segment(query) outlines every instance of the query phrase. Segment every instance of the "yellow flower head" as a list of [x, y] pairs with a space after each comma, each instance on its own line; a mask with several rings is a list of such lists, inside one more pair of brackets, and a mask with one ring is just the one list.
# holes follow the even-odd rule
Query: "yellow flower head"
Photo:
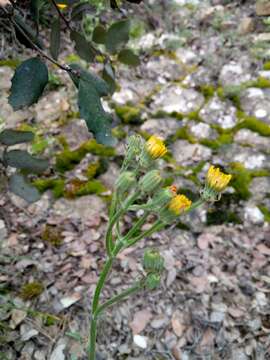
[[182, 212], [186, 210], [191, 206], [192, 202], [184, 195], [175, 195], [177, 196], [173, 197], [169, 204], [169, 210], [178, 216]]
[[156, 159], [160, 157], [161, 157], [167, 153], [167, 149], [165, 145], [161, 139], [153, 135], [153, 136], [150, 137], [146, 143], [146, 149], [148, 153], [152, 158]]
[[218, 168], [216, 168], [212, 165], [211, 165], [208, 171], [207, 176], [207, 183], [208, 187], [212, 189], [217, 192], [221, 192], [226, 188], [232, 177], [232, 175], [225, 174]]
[[57, 3], [57, 7], [61, 10], [65, 9], [67, 6], [67, 4], [61, 3]]

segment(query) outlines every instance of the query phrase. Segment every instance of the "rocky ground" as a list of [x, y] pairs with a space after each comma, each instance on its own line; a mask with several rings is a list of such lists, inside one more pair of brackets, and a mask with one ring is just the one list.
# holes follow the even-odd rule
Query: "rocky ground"
[[[107, 312], [100, 322], [98, 344], [101, 359], [172, 359], [181, 360], [202, 359], [259, 360], [270, 359], [270, 267], [269, 263], [270, 247], [270, 61], [269, 43], [270, 39], [270, 2], [236, 1], [216, 0], [210, 1], [176, 0], [164, 3], [153, 15], [159, 22], [155, 30], [146, 32], [129, 44], [142, 52], [142, 64], [133, 71], [122, 65], [116, 70], [120, 89], [104, 102], [115, 115], [115, 134], [118, 139], [115, 151], [108, 150], [97, 151], [95, 146], [82, 153], [75, 150], [92, 141], [83, 120], [78, 119], [74, 87], [66, 74], [55, 69], [49, 88], [38, 104], [26, 110], [13, 112], [6, 100], [14, 69], [10, 66], [0, 66], [0, 128], [17, 126], [35, 131], [36, 137], [31, 149], [33, 153], [50, 158], [53, 170], [33, 181], [40, 190], [46, 190], [39, 201], [30, 205], [10, 192], [0, 194], [0, 225], [1, 254], [0, 293], [0, 358], [4, 360], [23, 359], [47, 360], [84, 359], [89, 321], [89, 310], [96, 281], [104, 260], [103, 238], [108, 218], [107, 205], [123, 154], [126, 136], [136, 131], [146, 137], [150, 134], [161, 135], [166, 141], [171, 154], [160, 163], [169, 185], [174, 175], [176, 186], [192, 198], [196, 198], [210, 162], [233, 174], [233, 180], [220, 201], [184, 217], [179, 224], [149, 238], [119, 255], [104, 293], [104, 298], [134, 282], [141, 270], [140, 262], [145, 245], [158, 247], [165, 258], [166, 272], [161, 286], [158, 290], [137, 295]], [[126, 216], [125, 221], [129, 225], [133, 217]]]

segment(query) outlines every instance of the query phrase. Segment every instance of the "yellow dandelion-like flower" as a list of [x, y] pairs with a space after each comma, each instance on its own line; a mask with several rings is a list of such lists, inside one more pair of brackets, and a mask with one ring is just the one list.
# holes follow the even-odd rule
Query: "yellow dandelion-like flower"
[[212, 165], [211, 165], [208, 171], [207, 176], [207, 183], [208, 187], [212, 189], [217, 192], [221, 192], [226, 188], [232, 177], [232, 175], [223, 173], [219, 168], [216, 168]]
[[160, 157], [161, 157], [167, 153], [167, 149], [163, 141], [159, 138], [153, 135], [153, 136], [150, 137], [146, 143], [146, 149], [148, 153], [152, 158], [156, 159]]
[[65, 9], [67, 6], [67, 4], [61, 3], [57, 3], [57, 7], [61, 10]]
[[176, 195], [170, 202], [168, 207], [171, 212], [178, 216], [181, 213], [189, 208], [191, 208], [190, 207], [192, 203], [185, 195]]

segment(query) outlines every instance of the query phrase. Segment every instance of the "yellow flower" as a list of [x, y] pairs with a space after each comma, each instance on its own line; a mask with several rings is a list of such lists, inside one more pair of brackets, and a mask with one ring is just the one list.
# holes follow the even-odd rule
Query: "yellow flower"
[[146, 149], [148, 153], [152, 158], [156, 159], [160, 157], [161, 157], [167, 153], [167, 149], [165, 145], [161, 139], [153, 135], [153, 136], [150, 137], [146, 143]]
[[232, 175], [228, 174], [230, 175], [225, 174], [218, 168], [216, 168], [212, 165], [211, 165], [208, 171], [207, 176], [207, 183], [208, 187], [217, 192], [221, 192], [226, 188], [232, 177]]
[[176, 195], [170, 202], [168, 207], [171, 212], [178, 216], [182, 212], [186, 210], [191, 207], [192, 202], [184, 195]]
[[67, 4], [59, 3], [57, 3], [57, 7], [61, 10], [65, 9], [67, 6]]

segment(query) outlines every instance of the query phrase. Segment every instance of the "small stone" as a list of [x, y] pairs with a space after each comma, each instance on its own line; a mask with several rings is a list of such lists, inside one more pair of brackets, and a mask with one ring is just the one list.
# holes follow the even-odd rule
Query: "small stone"
[[256, 15], [261, 16], [266, 16], [270, 15], [270, 2], [267, 0], [257, 0], [256, 3]]
[[212, 152], [209, 148], [200, 144], [190, 144], [188, 141], [184, 140], [177, 140], [173, 145], [172, 152], [173, 150], [173, 155], [175, 159], [179, 164], [184, 166], [193, 164], [194, 162], [210, 160]]
[[62, 303], [63, 308], [67, 308], [69, 307], [81, 299], [81, 294], [79, 293], [75, 293], [71, 295], [63, 298], [61, 300], [60, 298], [61, 305]]
[[156, 318], [151, 321], [151, 327], [155, 329], [163, 328], [168, 322], [169, 320], [166, 316], [162, 315], [156, 317], [154, 317]]
[[270, 41], [270, 33], [261, 33], [254, 36], [254, 41], [257, 42], [266, 42]]
[[201, 122], [200, 123], [196, 123], [190, 124], [190, 133], [198, 139], [203, 139], [208, 138], [208, 139], [213, 137], [214, 131], [208, 124]]
[[239, 33], [243, 35], [247, 34], [254, 31], [255, 25], [254, 20], [250, 17], [246, 17], [242, 19], [240, 24], [239, 27]]
[[154, 134], [159, 136], [164, 139], [165, 139], [169, 136], [174, 134], [178, 130], [180, 126], [179, 121], [176, 120], [171, 118], [165, 118], [163, 119], [150, 119], [143, 123], [141, 127], [141, 130], [153, 135]]
[[66, 344], [59, 341], [58, 343], [51, 354], [51, 357], [50, 355], [49, 360], [65, 360], [65, 356], [64, 351], [66, 347]]
[[203, 105], [204, 101], [204, 97], [198, 92], [192, 89], [186, 89], [176, 85], [172, 85], [162, 90], [158, 94], [154, 96], [154, 100], [151, 105], [153, 109], [163, 111], [166, 113], [171, 113], [175, 112], [185, 115], [198, 110]]
[[1, 218], [0, 221], [0, 243], [6, 239], [7, 235], [7, 230], [4, 222]]
[[255, 225], [263, 224], [264, 222], [264, 216], [260, 209], [257, 206], [253, 205], [247, 205], [244, 210], [244, 219], [248, 222]]
[[34, 354], [34, 359], [37, 360], [46, 360], [46, 352], [41, 350], [37, 350]]
[[11, 317], [10, 324], [11, 329], [15, 329], [25, 318], [27, 315], [28, 314], [24, 311], [17, 309], [13, 309], [11, 313]]
[[28, 325], [26, 325], [22, 324], [20, 328], [21, 340], [24, 342], [29, 340], [33, 337], [37, 335], [38, 335], [39, 332], [36, 329], [32, 328]]
[[244, 82], [248, 81], [252, 78], [251, 77], [250, 73], [246, 70], [249, 70], [243, 64], [234, 62], [230, 62], [230, 63], [223, 66], [220, 73], [219, 80], [221, 83], [223, 87], [234, 85], [239, 85]]
[[148, 338], [147, 337], [136, 334], [136, 336], [135, 334], [133, 338], [134, 344], [135, 344], [139, 347], [143, 349], [146, 349], [147, 347], [147, 342]]

